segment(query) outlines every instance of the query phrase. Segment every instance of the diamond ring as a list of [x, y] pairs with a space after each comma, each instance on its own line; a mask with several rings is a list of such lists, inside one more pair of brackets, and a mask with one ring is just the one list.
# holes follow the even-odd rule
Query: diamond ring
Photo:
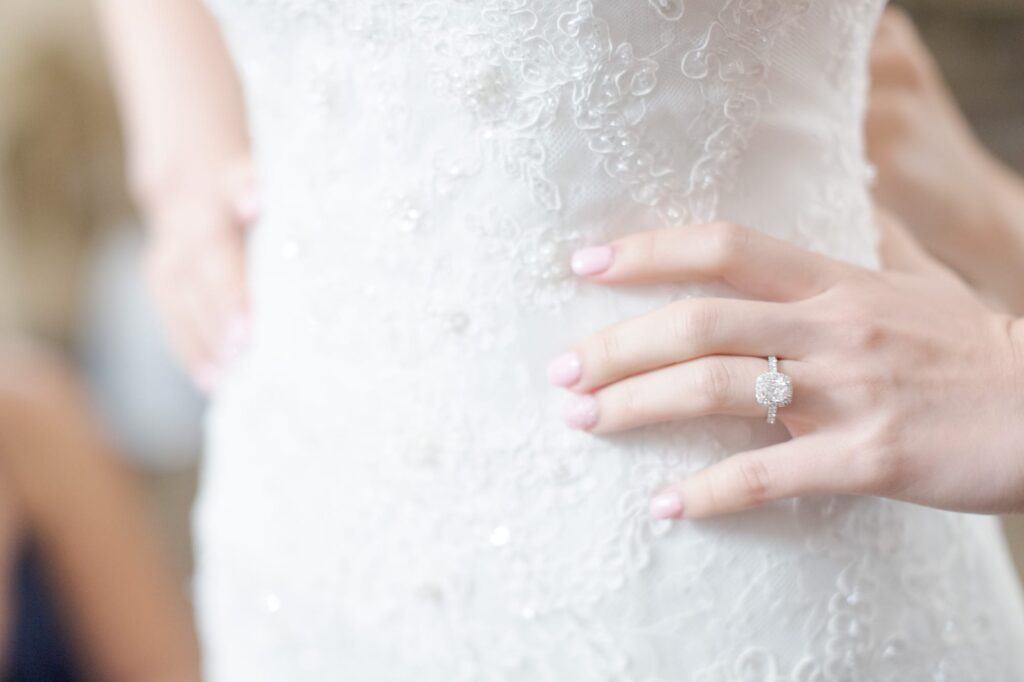
[[792, 402], [793, 392], [792, 380], [789, 376], [778, 371], [778, 362], [776, 356], [768, 356], [769, 370], [757, 378], [755, 388], [755, 398], [759, 404], [767, 406], [767, 423], [775, 424], [777, 408], [788, 405]]

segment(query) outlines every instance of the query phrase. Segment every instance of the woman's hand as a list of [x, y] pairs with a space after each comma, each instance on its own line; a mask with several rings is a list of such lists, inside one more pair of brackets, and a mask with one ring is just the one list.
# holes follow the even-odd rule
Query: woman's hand
[[199, 387], [207, 391], [215, 387], [220, 371], [248, 343], [249, 315], [245, 262], [246, 229], [258, 218], [260, 206], [253, 172], [249, 163], [243, 160], [210, 171], [191, 174], [184, 181], [146, 206], [146, 214], [150, 236], [145, 263], [146, 278], [175, 351]]
[[247, 341], [248, 307], [244, 261], [245, 228], [257, 218], [259, 202], [249, 158], [250, 148], [242, 87], [217, 24], [202, 0], [96, 0], [128, 141], [129, 178], [133, 195], [149, 227], [150, 243], [146, 261], [147, 278], [176, 352], [197, 383], [204, 389], [211, 389], [223, 364]]
[[778, 411], [778, 419], [794, 438], [782, 443], [732, 456], [666, 488], [651, 501], [655, 516], [695, 518], [747, 509], [771, 500], [819, 493], [885, 496], [948, 509], [993, 513], [1024, 507], [1024, 326], [983, 306], [963, 283], [932, 260], [889, 218], [881, 217], [884, 230], [883, 256], [891, 270], [873, 271], [828, 258], [733, 224], [722, 223], [645, 231], [575, 253], [572, 269], [599, 286], [718, 279], [759, 300], [689, 298], [601, 330], [551, 362], [548, 371], [551, 382], [575, 392], [564, 417], [571, 426], [602, 434], [659, 422], [719, 413], [765, 419], [765, 409], [753, 398], [756, 378], [767, 369], [766, 355], [779, 356], [779, 370], [793, 378], [794, 401]]
[[906, 13], [891, 7], [880, 22], [871, 55], [872, 85], [866, 122], [867, 154], [878, 170], [875, 198], [900, 217], [928, 250], [962, 274], [975, 288], [1011, 311], [1024, 312], [1024, 292], [1019, 283], [1019, 274], [1024, 265], [1024, 181], [988, 152], [974, 134], [957, 105], [933, 59]]

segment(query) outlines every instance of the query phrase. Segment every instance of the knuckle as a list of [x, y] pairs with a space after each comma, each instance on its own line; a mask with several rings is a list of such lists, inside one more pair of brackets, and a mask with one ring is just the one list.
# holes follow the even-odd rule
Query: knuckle
[[696, 492], [698, 492], [697, 499], [703, 509], [701, 511], [705, 513], [716, 513], [726, 510], [726, 505], [727, 497], [722, 494], [720, 478], [712, 475], [710, 471], [706, 471], [696, 479], [698, 483]]
[[731, 374], [724, 361], [717, 359], [707, 359], [702, 361], [696, 379], [698, 394], [701, 398], [701, 402], [709, 409], [719, 408], [728, 403], [733, 381]]
[[709, 302], [697, 301], [683, 301], [673, 305], [670, 314], [671, 331], [673, 340], [676, 344], [686, 348], [697, 346], [702, 347], [709, 339], [713, 338], [719, 323], [719, 309]]
[[852, 346], [861, 351], [874, 351], [888, 343], [891, 337], [890, 331], [884, 322], [876, 318], [865, 315], [857, 315], [848, 321], [845, 334]]
[[637, 424], [642, 423], [649, 417], [649, 409], [648, 404], [641, 392], [632, 386], [626, 386], [619, 392], [611, 410], [614, 421], [623, 424]]
[[764, 502], [769, 498], [772, 488], [772, 478], [768, 467], [762, 459], [755, 457], [742, 458], [737, 464], [736, 471], [737, 483], [744, 502], [755, 505]]
[[879, 310], [885, 309], [875, 303], [873, 297], [860, 294], [849, 296], [837, 291], [838, 295], [826, 302], [830, 310], [823, 312], [824, 316], [830, 319], [831, 326], [843, 347], [851, 348], [858, 351], [873, 351], [889, 343], [893, 337], [893, 331], [888, 320], [879, 315]]
[[609, 328], [599, 333], [595, 339], [594, 348], [594, 354], [599, 364], [599, 367], [611, 367], [617, 364], [621, 355], [622, 350], [621, 333], [614, 328]]
[[711, 255], [712, 267], [719, 271], [727, 270], [735, 264], [744, 252], [749, 242], [750, 236], [749, 231], [738, 224], [726, 221], [711, 224]]
[[665, 231], [660, 229], [655, 229], [643, 232], [638, 255], [642, 258], [644, 263], [657, 263], [664, 255], [666, 246], [665, 242], [666, 236]]

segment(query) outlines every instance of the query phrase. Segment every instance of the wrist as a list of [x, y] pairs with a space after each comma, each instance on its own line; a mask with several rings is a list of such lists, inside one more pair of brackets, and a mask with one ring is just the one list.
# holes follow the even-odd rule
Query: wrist
[[993, 170], [987, 175], [991, 180], [991, 192], [987, 210], [981, 226], [983, 231], [976, 237], [989, 246], [987, 257], [979, 266], [979, 275], [987, 278], [991, 292], [1001, 298], [1010, 310], [1017, 314], [1024, 313], [1024, 289], [1020, 285], [1020, 274], [1024, 269], [1024, 182], [1011, 170], [992, 160]]
[[1019, 417], [1024, 414], [1024, 318], [1016, 318], [1010, 320], [1008, 324], [1009, 338], [1011, 349], [1011, 353], [1013, 385], [1013, 403], [1020, 408], [1015, 410], [1015, 417], [1018, 423], [1024, 424], [1024, 420]]
[[133, 200], [141, 212], [148, 217], [158, 215], [168, 207], [183, 201], [203, 200], [223, 202], [250, 169], [250, 160], [246, 153], [235, 153], [199, 158], [166, 160], [160, 163], [143, 163], [133, 164], [129, 177], [129, 187]]
[[979, 153], [971, 163], [964, 163], [964, 175], [971, 180], [962, 197], [968, 199], [950, 207], [946, 214], [951, 228], [945, 231], [947, 238], [932, 244], [940, 258], [958, 270], [983, 298], [995, 303], [998, 307], [1017, 314], [1024, 313], [1024, 291], [1019, 282], [1020, 273], [1024, 268], [1024, 182], [1012, 171], [996, 159]]

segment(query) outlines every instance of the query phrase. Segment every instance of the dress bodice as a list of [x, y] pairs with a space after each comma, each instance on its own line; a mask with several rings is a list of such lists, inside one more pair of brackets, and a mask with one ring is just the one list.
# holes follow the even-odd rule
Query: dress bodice
[[[362, 195], [371, 176], [393, 200], [395, 224], [407, 227], [451, 217], [441, 205], [474, 173], [498, 171], [490, 181], [514, 184], [532, 201], [532, 221], [575, 224], [586, 218], [599, 233], [626, 229], [613, 223], [616, 215], [644, 216], [643, 226], [725, 218], [743, 219], [821, 247], [837, 249], [835, 236], [822, 234], [820, 222], [859, 226], [864, 218], [861, 192], [867, 178], [860, 127], [865, 91], [865, 54], [882, 0], [628, 0], [437, 0], [349, 1], [213, 0], [222, 13], [250, 92], [257, 141], [297, 164], [286, 171], [295, 183], [317, 182], [345, 201], [343, 174], [354, 174]], [[614, 189], [646, 211], [627, 212]], [[560, 256], [565, 245], [550, 244]]]

